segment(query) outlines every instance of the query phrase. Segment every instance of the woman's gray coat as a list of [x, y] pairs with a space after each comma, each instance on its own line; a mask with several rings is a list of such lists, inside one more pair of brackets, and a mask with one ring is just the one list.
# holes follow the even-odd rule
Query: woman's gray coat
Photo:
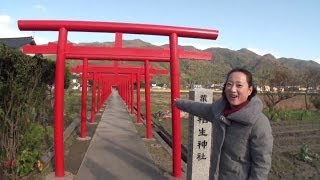
[[213, 125], [212, 136], [212, 145], [210, 175], [210, 180], [241, 180], [252, 179], [261, 180], [267, 179], [271, 166], [271, 161], [273, 142], [272, 132], [268, 118], [262, 113], [263, 105], [260, 99], [256, 96], [254, 96], [245, 107], [225, 117], [223, 115], [223, 111], [226, 105], [226, 101], [224, 99], [220, 99], [212, 104], [208, 104], [186, 100], [176, 100], [176, 106], [180, 109], [191, 114], [211, 121]]

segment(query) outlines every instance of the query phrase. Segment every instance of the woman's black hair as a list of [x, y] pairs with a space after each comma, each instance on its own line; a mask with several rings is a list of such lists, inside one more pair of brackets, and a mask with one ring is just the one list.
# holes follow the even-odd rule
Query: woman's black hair
[[235, 68], [228, 72], [226, 79], [226, 82], [225, 82], [223, 87], [222, 94], [223, 99], [227, 100], [225, 92], [226, 83], [231, 73], [232, 74], [234, 72], [240, 72], [246, 75], [247, 82], [250, 88], [251, 86], [252, 88], [252, 92], [248, 97], [249, 102], [253, 96], [254, 97], [257, 93], [257, 90], [253, 82], [253, 80], [252, 73], [247, 70], [243, 68]]

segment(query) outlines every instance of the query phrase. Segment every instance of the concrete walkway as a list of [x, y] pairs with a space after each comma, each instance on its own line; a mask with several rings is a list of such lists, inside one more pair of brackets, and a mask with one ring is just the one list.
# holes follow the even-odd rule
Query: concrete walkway
[[127, 109], [116, 91], [111, 94], [108, 100], [107, 105], [92, 140], [76, 177], [76, 180], [146, 180], [167, 179], [159, 170], [154, 163], [142, 140], [138, 135]]

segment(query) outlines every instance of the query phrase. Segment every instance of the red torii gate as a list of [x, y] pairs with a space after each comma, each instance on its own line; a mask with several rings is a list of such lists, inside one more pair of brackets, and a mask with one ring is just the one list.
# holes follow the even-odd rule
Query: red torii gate
[[[122, 33], [116, 33], [116, 47], [103, 47], [81, 46], [74, 46], [71, 44], [67, 44], [66, 53], [66, 58], [71, 59], [81, 59], [90, 57], [90, 59], [100, 60], [113, 59], [123, 60], [130, 61], [145, 61], [145, 67], [149, 66], [149, 61], [164, 62], [170, 62], [170, 51], [167, 49], [161, 49], [139, 48], [121, 48], [120, 40]], [[48, 43], [48, 45], [39, 45], [35, 46], [27, 45], [22, 48], [25, 53], [32, 53], [55, 54], [57, 51], [57, 43]], [[198, 59], [211, 60], [211, 53], [206, 52], [186, 51], [182, 49], [179, 49], [179, 58], [184, 59]], [[147, 88], [145, 92], [146, 106], [146, 121], [151, 122], [150, 89]], [[146, 124], [150, 126], [147, 127], [146, 138], [151, 140], [152, 134], [150, 122]], [[145, 68], [145, 83], [148, 84], [150, 83], [150, 79], [148, 71], [150, 69]], [[84, 65], [87, 63], [86, 59], [84, 59]], [[86, 90], [86, 87], [83, 87], [83, 90]], [[116, 60], [115, 65], [116, 67], [117, 65]], [[148, 57], [148, 60], [144, 59]], [[82, 115], [84, 112], [82, 110]], [[82, 70], [85, 71], [85, 69]]]
[[[119, 93], [122, 97], [126, 104], [127, 106], [130, 103], [128, 97], [130, 97], [130, 94], [129, 87], [133, 81], [132, 74], [118, 74], [118, 77], [116, 81], [114, 78], [111, 78], [115, 76], [112, 74], [107, 74], [101, 73], [97, 75], [98, 77], [98, 83], [100, 83], [98, 90], [97, 96], [98, 98], [97, 105], [99, 110], [101, 108], [103, 103], [107, 98], [111, 92], [111, 88], [113, 86], [115, 85], [118, 86]], [[92, 74], [88, 76], [88, 79], [93, 79], [94, 74], [93, 76]], [[93, 111], [97, 112], [96, 110]], [[95, 104], [94, 102], [93, 106]], [[110, 87], [110, 88], [106, 88], [109, 87]]]
[[[64, 84], [64, 61], [66, 57], [67, 37], [68, 31], [93, 32], [118, 32], [132, 34], [141, 34], [154, 35], [169, 36], [170, 40], [170, 66], [171, 88], [171, 107], [172, 111], [173, 159], [173, 176], [177, 177], [181, 177], [181, 132], [179, 110], [174, 105], [175, 99], [180, 98], [180, 92], [178, 50], [178, 37], [187, 37], [194, 38], [211, 39], [215, 40], [218, 36], [218, 30], [213, 30], [203, 29], [182, 27], [166, 26], [156, 25], [123, 23], [107, 22], [74, 21], [50, 20], [19, 20], [18, 25], [20, 30], [41, 31], [59, 31], [58, 45], [57, 47], [56, 72], [55, 77], [56, 81], [55, 94], [56, 97], [54, 106], [55, 110], [54, 116], [55, 120], [55, 141], [59, 141], [54, 144], [59, 144], [62, 148], [58, 149], [55, 145], [55, 152], [59, 151], [63, 155], [63, 100], [64, 92], [63, 88]], [[56, 159], [56, 176], [60, 177], [64, 176], [64, 171], [63, 156]], [[149, 59], [148, 57], [143, 57], [144, 60]], [[119, 57], [115, 57], [111, 59], [119, 59]], [[76, 56], [79, 54], [70, 54]], [[150, 61], [146, 60], [145, 63]]]
[[[170, 55], [168, 49], [129, 48], [113, 47], [103, 47], [81, 46], [74, 46], [71, 44], [67, 44], [66, 52], [65, 53], [67, 59], [78, 59], [83, 60], [83, 71], [85, 73], [88, 62], [88, 58], [96, 60], [119, 59], [117, 60], [145, 61], [145, 67], [149, 66], [149, 61], [169, 62]], [[27, 45], [23, 47], [23, 53], [31, 53], [54, 54], [57, 52], [57, 43], [48, 43], [48, 45]], [[206, 52], [196, 52], [186, 51], [180, 48], [179, 53], [179, 58], [184, 59], [188, 58], [191, 59], [202, 59], [211, 60], [211, 54]], [[150, 90], [146, 88], [146, 117], [147, 121], [151, 121], [150, 100]], [[148, 70], [149, 69], [145, 68], [145, 79], [146, 85], [150, 83]], [[151, 125], [147, 130], [146, 139], [152, 139]], [[82, 111], [82, 120], [86, 117], [85, 112], [86, 111]], [[82, 90], [86, 93], [86, 83]], [[83, 102], [85, 102], [85, 98], [86, 97], [82, 96]], [[83, 82], [87, 78], [83, 75]], [[118, 39], [116, 37], [116, 42], [118, 42], [119, 36]], [[117, 33], [118, 36], [122, 34]], [[147, 60], [143, 58], [150, 58]], [[84, 109], [84, 106], [81, 107]]]
[[[141, 75], [145, 75], [144, 67], [121, 66], [117, 67], [113, 66], [107, 66], [93, 65], [89, 67], [88, 68], [88, 73], [112, 73], [116, 76], [118, 74], [134, 74], [136, 75], [136, 79], [135, 82], [137, 82], [137, 86], [139, 86], [140, 78]], [[165, 70], [156, 69], [151, 66], [149, 68], [149, 73], [152, 74], [168, 74], [168, 72], [169, 71]], [[83, 66], [79, 65], [77, 66], [72, 68], [71, 71], [74, 72], [78, 73], [81, 72]], [[137, 102], [138, 110], [140, 113], [139, 108], [140, 104], [139, 103], [140, 99], [139, 98], [140, 92], [140, 88], [138, 88], [137, 91]], [[137, 117], [137, 122], [140, 123], [139, 119], [140, 116]], [[133, 107], [131, 107], [131, 113], [133, 113]]]
[[[139, 48], [121, 48], [121, 33], [116, 33], [116, 47], [103, 47], [81, 46], [74, 46], [71, 44], [67, 44], [66, 53], [66, 58], [71, 59], [84, 59], [84, 65], [87, 64], [87, 60], [83, 57], [98, 60], [105, 60], [109, 58], [113, 59], [114, 58], [119, 60], [134, 61], [145, 61], [145, 67], [149, 66], [149, 61], [170, 62], [170, 53], [169, 49], [161, 49]], [[22, 48], [25, 53], [31, 53], [54, 54], [57, 52], [57, 43], [48, 43], [48, 45], [27, 45]], [[180, 49], [177, 51], [179, 52], [178, 56], [182, 59], [198, 59], [211, 60], [211, 53], [205, 52], [187, 51]], [[146, 89], [145, 93], [146, 105], [146, 121], [149, 122], [151, 121], [150, 95], [150, 89]], [[147, 139], [151, 139], [152, 137], [151, 125], [147, 128], [146, 137]], [[145, 68], [145, 83], [148, 84], [150, 83], [149, 73], [147, 73], [148, 69]], [[85, 91], [87, 87], [82, 87], [83, 91]], [[115, 66], [117, 66], [117, 61], [115, 61]], [[82, 115], [83, 118], [87, 116], [86, 115]], [[85, 65], [83, 70], [85, 72]], [[148, 57], [148, 60], [144, 59]], [[82, 114], [86, 112], [82, 111]]]
[[[102, 71], [103, 72], [95, 72], [93, 71], [89, 76], [88, 74], [88, 79], [93, 79], [96, 74], [97, 73], [99, 77], [105, 79], [103, 80], [108, 80], [108, 86], [114, 87], [116, 85], [119, 92], [119, 94], [122, 98], [128, 107], [128, 109], [130, 105], [131, 114], [133, 114], [133, 83], [138, 82], [135, 78], [134, 80], [133, 74], [140, 74], [138, 73], [121, 73], [117, 75], [105, 73]], [[92, 111], [98, 112], [97, 111], [93, 106]], [[129, 81], [130, 84], [128, 85], [132, 88], [129, 89], [127, 82]], [[115, 76], [120, 76], [116, 79], [114, 79]], [[97, 103], [100, 101], [102, 101], [101, 99], [99, 100], [99, 98]], [[140, 117], [138, 113], [136, 117]], [[97, 96], [99, 97], [99, 92]], [[95, 103], [92, 105], [95, 106]], [[139, 123], [138, 118], [137, 121]], [[111, 78], [112, 76], [112, 80]]]
[[[149, 69], [149, 61], [164, 62], [170, 62], [169, 58], [170, 54], [168, 49], [161, 49], [163, 50], [156, 49], [132, 48], [106, 47], [78, 46], [74, 46], [71, 44], [67, 44], [69, 45], [66, 51], [66, 57], [72, 59], [82, 59], [89, 56], [91, 59], [100, 60], [105, 60], [108, 58], [116, 58], [122, 60], [141, 61], [140, 58], [145, 61], [145, 83], [150, 84]], [[146, 133], [146, 138], [151, 140], [152, 136], [151, 116], [150, 93], [150, 88], [146, 88], [145, 91], [146, 113], [146, 120], [147, 124]], [[27, 53], [39, 53], [44, 52], [50, 54], [56, 52], [56, 43], [49, 43], [47, 47], [46, 45], [34, 46], [27, 45], [22, 49]], [[182, 59], [200, 59], [211, 60], [211, 54], [207, 52], [197, 52], [185, 51], [181, 49], [178, 51], [180, 52], [179, 57]], [[156, 55], [150, 54], [150, 50], [154, 53], [159, 53]], [[142, 59], [146, 57], [152, 58], [149, 60]], [[112, 51], [114, 51], [118, 54], [112, 55]], [[84, 65], [88, 62], [84, 59]], [[87, 87], [83, 87], [83, 91], [85, 91]], [[140, 114], [139, 108], [137, 113]], [[119, 51], [119, 49], [123, 49], [123, 51]], [[83, 73], [87, 70], [83, 69]], [[82, 115], [86, 112], [82, 111]], [[86, 114], [81, 116], [86, 117]], [[175, 152], [174, 147], [172, 152]], [[138, 97], [140, 100], [140, 93]], [[118, 36], [121, 33], [117, 33]], [[117, 37], [116, 40], [117, 43]], [[179, 118], [180, 121], [180, 115]]]
[[[87, 70], [88, 73], [112, 73], [116, 76], [117, 72], [119, 74], [136, 74], [136, 77], [139, 77], [139, 75], [143, 75], [145, 74], [144, 69], [143, 67], [120, 66], [116, 67], [112, 66], [103, 66], [95, 65], [97, 66], [91, 65], [93, 66], [89, 66]], [[155, 69], [152, 67], [148, 71], [152, 74], [167, 74], [168, 72], [167, 70], [163, 70]], [[137, 114], [137, 121], [139, 124], [140, 114], [140, 98], [137, 97], [137, 109], [138, 107]], [[79, 65], [71, 69], [71, 71], [77, 73], [82, 72], [83, 66]], [[151, 130], [152, 129], [148, 129], [149, 128], [151, 127], [151, 122], [149, 121], [147, 121], [148, 126], [147, 124], [147, 132], [150, 132]], [[132, 97], [130, 106], [131, 110], [131, 113], [133, 113], [133, 95]], [[140, 79], [138, 78], [136, 78], [137, 85], [139, 83]], [[141, 93], [140, 92], [140, 89], [137, 89], [137, 95]], [[134, 80], [132, 77], [132, 81]], [[150, 87], [146, 87], [144, 88], [148, 88]]]

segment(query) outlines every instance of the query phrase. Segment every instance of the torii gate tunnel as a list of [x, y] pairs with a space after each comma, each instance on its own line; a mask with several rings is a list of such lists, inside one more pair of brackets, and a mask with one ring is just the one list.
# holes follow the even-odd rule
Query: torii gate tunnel
[[[115, 58], [117, 59], [114, 64], [116, 69], [118, 60], [135, 61], [144, 61], [145, 79], [145, 83], [148, 84], [150, 83], [150, 78], [149, 61], [162, 62], [170, 62], [170, 51], [167, 49], [158, 50], [160, 49], [134, 48], [121, 48], [121, 37], [122, 33], [116, 33], [116, 47], [103, 47], [81, 46], [74, 46], [71, 44], [67, 44], [67, 48], [65, 50], [66, 58], [71, 59], [83, 59], [83, 74], [87, 71], [85, 67], [88, 62], [88, 58], [96, 60], [109, 60]], [[34, 53], [53, 54], [57, 51], [57, 47], [56, 43], [48, 43], [48, 45], [40, 45], [34, 46], [27, 45], [23, 47], [23, 52], [28, 53]], [[146, 118], [146, 138], [151, 140], [152, 136], [151, 116], [150, 93], [150, 87], [146, 86], [145, 88]], [[179, 58], [186, 59], [196, 59], [211, 60], [211, 53], [206, 52], [186, 51], [179, 49], [178, 54]], [[84, 111], [85, 103], [82, 103], [81, 122], [84, 122], [86, 116]], [[85, 123], [81, 123], [82, 127], [81, 136], [80, 138], [85, 138]], [[86, 87], [82, 85], [82, 97], [86, 96]], [[57, 159], [64, 154], [56, 153], [56, 160]], [[56, 144], [57, 149], [63, 148], [61, 144]], [[138, 87], [137, 96], [137, 102], [139, 98], [140, 92]], [[140, 107], [138, 106], [138, 110], [137, 114], [140, 114]], [[83, 82], [85, 82], [85, 76], [83, 76]], [[83, 102], [85, 102], [85, 98], [84, 97]], [[94, 95], [92, 99], [94, 101]], [[174, 148], [172, 152], [175, 152]], [[139, 115], [138, 118], [139, 121]]]
[[[92, 65], [90, 65], [92, 66], [87, 67], [86, 72], [96, 74], [94, 73], [108, 74], [112, 74], [116, 81], [117, 81], [117, 77], [121, 74], [125, 74], [130, 75], [127, 79], [129, 79], [132, 83], [136, 81], [138, 85], [140, 80], [139, 76], [140, 77], [142, 75], [146, 75], [144, 68], [149, 68], [150, 75], [151, 74], [166, 74], [169, 72], [166, 70], [162, 70], [154, 69], [152, 66], [151, 68], [147, 67], [143, 68], [144, 67], [119, 66], [117, 67], [111, 66]], [[151, 118], [146, 120], [146, 136], [151, 138], [152, 134], [151, 125]], [[131, 93], [133, 93], [133, 85], [131, 84], [130, 96], [129, 103], [131, 112], [133, 115], [133, 96]], [[139, 123], [140, 119], [140, 100], [137, 96], [137, 120]], [[71, 71], [74, 72], [78, 73], [82, 72], [84, 66], [79, 65], [77, 66], [72, 68]], [[94, 101], [92, 101], [91, 120], [93, 119], [95, 110], [94, 111], [95, 104], [94, 106]], [[140, 89], [141, 88], [137, 89], [137, 94], [139, 96], [138, 91], [140, 94]], [[85, 122], [81, 121], [82, 122], [84, 122], [80, 125], [85, 126]], [[129, 99], [124, 98], [125, 102]], [[85, 72], [82, 77], [86, 76]], [[146, 86], [145, 88], [151, 88], [147, 86]], [[150, 113], [151, 112], [146, 112], [146, 114]], [[94, 90], [92, 94], [94, 95]], [[95, 82], [92, 83], [95, 84]], [[86, 117], [86, 115], [83, 116]]]
[[[55, 175], [58, 177], [64, 177], [63, 142], [63, 117], [64, 77], [66, 52], [68, 32], [72, 31], [85, 32], [95, 32], [118, 33], [138, 34], [151, 35], [168, 36], [170, 45], [170, 67], [171, 89], [172, 128], [173, 156], [173, 177], [181, 177], [181, 137], [180, 116], [179, 111], [174, 104], [176, 99], [180, 97], [179, 63], [178, 58], [178, 37], [182, 37], [206, 39], [216, 40], [218, 36], [218, 31], [216, 30], [193, 28], [144, 24], [123, 23], [109, 22], [77, 21], [51, 20], [18, 20], [18, 26], [20, 30], [31, 31], [59, 31], [58, 39], [56, 65], [55, 84], [54, 119], [55, 123], [54, 128], [54, 138], [55, 144], [59, 144], [60, 149], [55, 146], [55, 152], [63, 155], [59, 157], [55, 157]], [[144, 59], [148, 59], [148, 57], [144, 57]], [[78, 54], [72, 54], [76, 56]], [[112, 58], [117, 59], [118, 57]]]

